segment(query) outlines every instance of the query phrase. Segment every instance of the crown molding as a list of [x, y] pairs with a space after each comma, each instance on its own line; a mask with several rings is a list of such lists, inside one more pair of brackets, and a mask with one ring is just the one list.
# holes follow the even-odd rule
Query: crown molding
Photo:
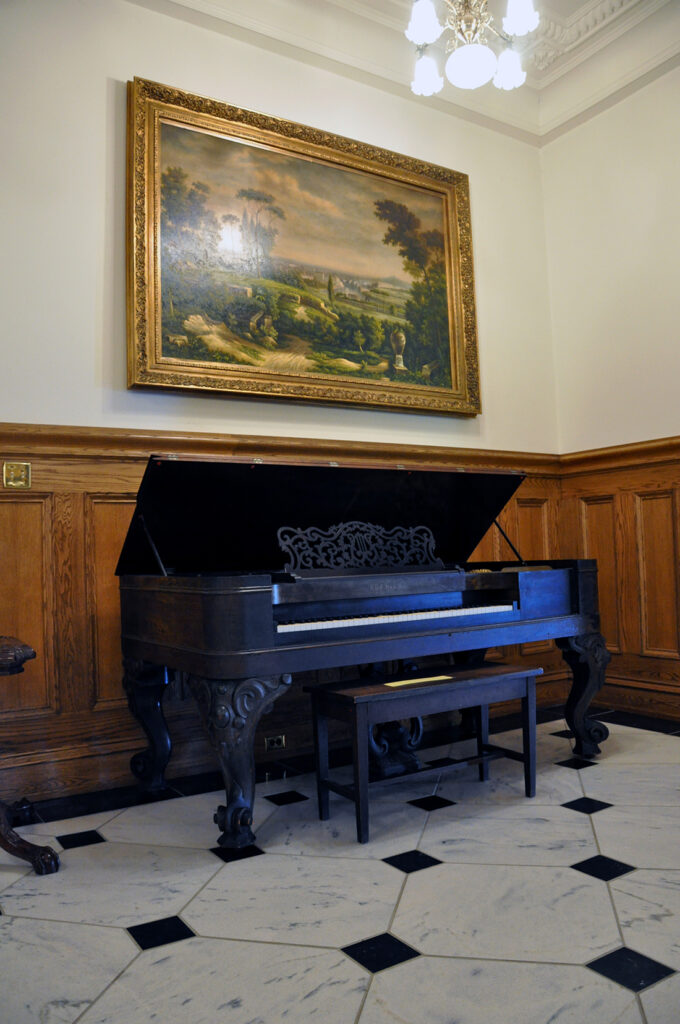
[[[542, 17], [538, 30], [517, 43], [527, 70], [527, 82], [523, 88], [506, 94], [489, 85], [470, 92], [446, 85], [440, 94], [431, 98], [414, 97], [408, 89], [415, 52], [404, 36], [412, 0], [259, 0], [245, 5], [241, 0], [126, 0], [132, 3], [228, 36], [435, 109], [462, 118], [540, 147], [623, 97], [671, 68], [673, 55], [680, 54], [680, 2], [676, 0], [586, 0], [567, 18], [541, 0], [537, 0]], [[505, 0], [489, 0], [490, 8], [497, 18], [505, 7]], [[434, 43], [431, 52], [441, 60], [443, 47]], [[552, 0], [557, 7], [566, 0]]]

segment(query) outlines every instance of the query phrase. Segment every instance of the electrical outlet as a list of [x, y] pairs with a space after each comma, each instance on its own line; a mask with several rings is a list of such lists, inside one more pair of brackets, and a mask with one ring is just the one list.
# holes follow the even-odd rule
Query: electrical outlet
[[286, 743], [286, 739], [285, 735], [279, 735], [275, 736], [265, 737], [265, 750], [268, 751], [285, 749]]

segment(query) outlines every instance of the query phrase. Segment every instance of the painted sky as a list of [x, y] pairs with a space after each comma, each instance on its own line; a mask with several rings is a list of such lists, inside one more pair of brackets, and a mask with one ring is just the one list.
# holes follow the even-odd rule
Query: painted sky
[[275, 203], [284, 210], [285, 220], [275, 222], [279, 232], [272, 256], [333, 269], [348, 276], [383, 279], [396, 276], [407, 285], [411, 280], [404, 270], [397, 249], [382, 242], [387, 225], [374, 215], [374, 202], [379, 199], [390, 199], [404, 204], [421, 219], [423, 229], [444, 229], [444, 203], [441, 195], [368, 174], [270, 150], [178, 125], [163, 123], [161, 137], [161, 168], [180, 167], [188, 174], [190, 182], [199, 181], [211, 188], [208, 204], [220, 218], [224, 214], [234, 214], [240, 219], [245, 204], [235, 197], [240, 188], [254, 188], [273, 195]]

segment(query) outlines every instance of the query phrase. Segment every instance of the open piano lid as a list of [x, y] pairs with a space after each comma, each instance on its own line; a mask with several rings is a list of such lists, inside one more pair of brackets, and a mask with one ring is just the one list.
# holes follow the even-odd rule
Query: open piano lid
[[327, 529], [341, 523], [357, 520], [389, 528], [428, 526], [436, 541], [435, 554], [446, 566], [464, 563], [525, 477], [521, 473], [424, 470], [236, 462], [151, 456], [138, 492], [136, 509], [117, 566], [116, 575], [161, 574], [161, 564], [169, 574], [277, 572], [284, 569], [286, 558], [276, 541], [279, 527]]

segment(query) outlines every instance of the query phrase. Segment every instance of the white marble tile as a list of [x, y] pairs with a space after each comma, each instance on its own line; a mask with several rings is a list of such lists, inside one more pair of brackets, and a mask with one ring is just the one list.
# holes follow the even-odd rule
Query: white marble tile
[[619, 919], [625, 944], [675, 970], [680, 970], [680, 871], [640, 870], [610, 882], [613, 900]]
[[[213, 819], [218, 805], [226, 803], [224, 790], [219, 791], [128, 808], [98, 830], [106, 839], [117, 842], [209, 849], [217, 845], [220, 831]], [[259, 827], [276, 809], [275, 805], [256, 796], [253, 828], [257, 831]]]
[[369, 800], [369, 841], [366, 845], [357, 843], [355, 808], [354, 803], [340, 797], [331, 801], [331, 818], [326, 821], [319, 820], [317, 800], [283, 806], [257, 832], [257, 845], [269, 853], [279, 853], [365, 859], [379, 859], [416, 848], [427, 820], [427, 813], [403, 801], [398, 803], [381, 797], [380, 788], [373, 791]]
[[69, 923], [60, 923], [1, 917], [0, 922], [0, 978], [4, 979], [0, 999], [0, 1019], [8, 1024], [66, 1024], [75, 1020], [138, 954], [138, 948], [128, 934], [122, 930]]
[[18, 827], [16, 831], [29, 840], [34, 836], [41, 838], [34, 841], [44, 844], [46, 841], [44, 837], [52, 837], [56, 835], [63, 835], [92, 830], [99, 830], [101, 826], [115, 819], [119, 814], [124, 813], [119, 809], [109, 811], [90, 814], [45, 823], [40, 822]]
[[[471, 803], [488, 802], [515, 802], [525, 800], [524, 775], [522, 763], [500, 758], [489, 765], [489, 780], [480, 783], [477, 768], [472, 767], [444, 776], [437, 790], [437, 795], [456, 801]], [[532, 800], [535, 804], [561, 804], [583, 796], [583, 790], [578, 771], [556, 765], [550, 761], [537, 766], [536, 795]]]
[[143, 953], [80, 1019], [79, 1024], [148, 1024], [153, 1021], [171, 1024], [267, 1024], [318, 1022], [324, 1024], [350, 1024], [354, 1021], [368, 984], [368, 975], [340, 952], [299, 947], [193, 938]]
[[[564, 760], [572, 756], [573, 739], [552, 735], [557, 732], [566, 730], [568, 727], [565, 721], [560, 720], [542, 724], [537, 725], [536, 739], [537, 761], [539, 765], [550, 764], [560, 760]], [[515, 729], [506, 732], [491, 734], [489, 741], [521, 752], [523, 745], [523, 735], [521, 729]]]
[[638, 764], [665, 764], [680, 765], [680, 736], [674, 736], [608, 722], [606, 717], [603, 721], [611, 733], [601, 746], [602, 753], [599, 759], [601, 763], [609, 765]]
[[598, 764], [574, 773], [580, 775], [586, 796], [623, 806], [655, 804], [677, 806], [680, 801], [680, 765], [631, 764], [613, 763], [603, 760]]
[[640, 994], [640, 998], [646, 1019], [646, 1024], [676, 1024], [680, 1019], [680, 974], [676, 974], [661, 981]]
[[599, 853], [588, 817], [559, 806], [536, 805], [532, 799], [512, 804], [460, 804], [431, 813], [419, 845], [420, 850], [445, 862], [465, 862], [473, 864], [517, 864], [570, 865]]
[[44, 876], [27, 875], [0, 893], [0, 909], [8, 915], [124, 927], [175, 915], [220, 867], [222, 862], [208, 851], [129, 845], [107, 842], [65, 851], [61, 855], [61, 867], [58, 873]]
[[26, 875], [32, 874], [33, 869], [29, 863], [17, 858], [0, 849], [0, 893]]
[[313, 772], [297, 775], [290, 775], [284, 778], [273, 779], [256, 784], [255, 797], [257, 802], [267, 796], [293, 790], [310, 797], [316, 793], [316, 783], [315, 774]]
[[567, 1024], [643, 1024], [634, 995], [583, 967], [541, 964], [502, 963], [482, 960], [462, 960], [421, 957], [382, 972], [375, 977], [358, 1024], [471, 1024], [545, 1024], [552, 1021]]
[[[372, 803], [378, 799], [383, 802], [403, 803], [409, 800], [423, 798], [436, 793], [440, 776], [436, 774], [423, 778], [416, 775], [409, 775], [401, 776], [398, 781], [382, 782], [370, 786], [370, 799]], [[332, 780], [342, 784], [349, 785], [353, 784], [353, 771], [351, 766], [344, 766], [332, 772], [331, 776]], [[331, 793], [331, 800], [336, 804], [340, 801], [346, 799], [336, 794]], [[439, 756], [448, 756], [443, 754]]]
[[192, 900], [182, 913], [183, 918], [195, 932], [204, 936], [339, 947], [386, 931], [403, 884], [404, 874], [381, 862], [365, 860], [358, 871], [356, 861], [333, 857], [296, 857], [268, 854], [226, 864], [216, 877]]
[[584, 963], [619, 947], [621, 942], [606, 884], [568, 868], [451, 864], [445, 863], [409, 875], [391, 930], [397, 936], [423, 953], [434, 955], [474, 957], [543, 962]]
[[680, 803], [676, 806], [638, 806], [630, 807], [614, 806], [592, 814], [591, 820], [601, 851], [604, 855], [621, 860], [637, 868], [661, 868], [680, 869]]

